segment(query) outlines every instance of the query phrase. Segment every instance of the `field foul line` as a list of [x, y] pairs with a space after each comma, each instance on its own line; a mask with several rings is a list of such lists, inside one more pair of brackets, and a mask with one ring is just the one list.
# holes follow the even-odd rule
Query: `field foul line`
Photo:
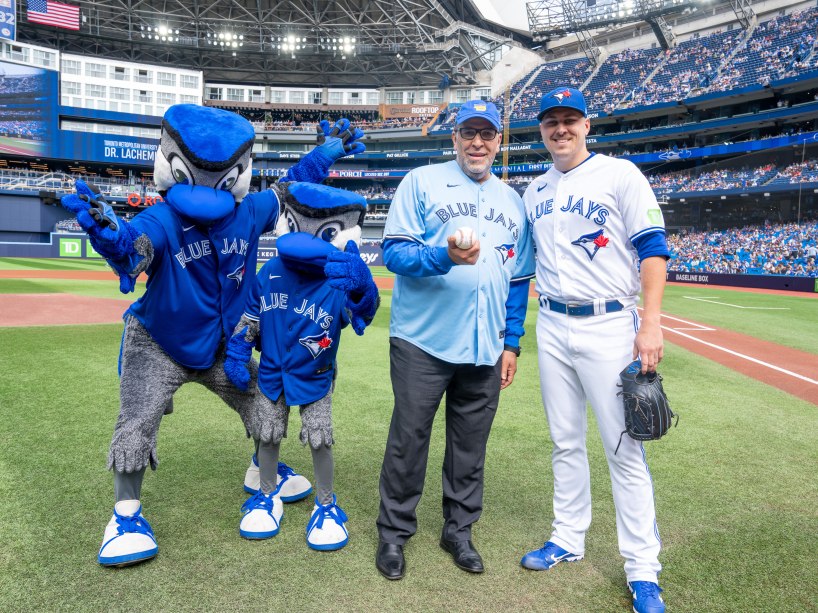
[[[705, 331], [714, 331], [714, 328], [707, 327], [697, 323], [688, 321], [678, 318], [667, 315], [663, 313], [661, 314], [661, 318], [676, 321], [693, 327], [687, 328], [676, 328], [682, 330]], [[672, 330], [674, 328], [667, 328]]]
[[722, 351], [735, 356], [793, 377], [814, 385], [818, 385], [818, 381], [788, 370], [763, 361], [732, 350], [700, 339], [693, 336], [665, 326], [660, 326], [669, 332], [673, 332], [690, 340], [701, 343], [714, 349]]
[[759, 310], [791, 310], [787, 307], [767, 307], [745, 306], [738, 305], [717, 301], [710, 299], [699, 297], [683, 296], [683, 298], [698, 301], [705, 302], [736, 308], [742, 309]]

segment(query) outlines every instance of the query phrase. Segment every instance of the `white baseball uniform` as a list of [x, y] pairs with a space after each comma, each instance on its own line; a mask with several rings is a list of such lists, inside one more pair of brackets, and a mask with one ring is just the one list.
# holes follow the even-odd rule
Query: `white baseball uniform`
[[658, 581], [660, 540], [656, 524], [652, 483], [642, 443], [624, 435], [618, 454], [613, 454], [625, 426], [622, 400], [616, 396], [619, 373], [632, 359], [633, 342], [640, 323], [636, 308], [640, 286], [637, 251], [631, 241], [654, 232], [665, 232], [662, 214], [647, 180], [631, 162], [593, 153], [582, 163], [564, 174], [553, 167], [530, 184], [523, 199], [536, 247], [536, 288], [540, 296], [537, 336], [542, 397], [553, 443], [554, 518], [551, 541], [570, 552], [584, 555], [585, 535], [591, 523], [590, 476], [586, 448], [587, 413], [586, 400], [590, 402], [596, 416], [610, 470], [616, 513], [618, 539], [628, 581]]

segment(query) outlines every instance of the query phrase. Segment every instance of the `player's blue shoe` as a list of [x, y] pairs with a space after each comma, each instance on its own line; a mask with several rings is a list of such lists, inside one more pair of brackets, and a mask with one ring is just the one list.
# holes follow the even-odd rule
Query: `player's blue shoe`
[[563, 549], [550, 541], [547, 541], [542, 548], [527, 553], [521, 560], [521, 565], [527, 569], [536, 570], [548, 570], [562, 562], [570, 562], [582, 560], [584, 556], [571, 553]]
[[248, 499], [242, 506], [242, 517], [239, 528], [240, 535], [244, 538], [254, 540], [271, 538], [279, 532], [280, 524], [283, 514], [283, 505], [278, 490], [267, 495], [259, 491]]
[[[283, 462], [279, 462], [277, 472], [277, 485], [280, 489], [281, 502], [288, 503], [300, 501], [310, 495], [313, 491], [311, 484], [307, 478], [297, 473], [290, 467]], [[244, 484], [244, 490], [251, 495], [258, 492], [260, 485], [259, 467], [256, 454], [254, 454], [245, 475]]]
[[636, 613], [664, 613], [666, 607], [660, 595], [662, 590], [657, 583], [645, 581], [634, 581], [628, 583], [628, 587], [632, 593], [633, 601], [633, 611]]
[[308, 546], [312, 549], [322, 551], [332, 551], [340, 549], [348, 543], [348, 533], [345, 523], [348, 519], [344, 511], [338, 505], [334, 494], [332, 501], [329, 505], [320, 505], [316, 499], [311, 517], [308, 523], [306, 531], [306, 538]]

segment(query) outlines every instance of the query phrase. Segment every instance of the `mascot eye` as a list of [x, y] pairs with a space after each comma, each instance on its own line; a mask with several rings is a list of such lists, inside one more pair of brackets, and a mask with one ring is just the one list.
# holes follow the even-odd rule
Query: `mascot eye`
[[230, 191], [236, 183], [241, 172], [241, 166], [234, 166], [223, 178], [218, 181], [217, 185], [217, 189], [228, 191]]
[[327, 242], [332, 242], [343, 228], [342, 224], [338, 222], [328, 222], [319, 228], [315, 235], [316, 236]]
[[170, 161], [171, 171], [174, 179], [177, 183], [184, 184], [194, 184], [191, 171], [187, 167], [183, 160], [177, 156], [173, 156]]
[[299, 231], [298, 225], [296, 221], [289, 212], [285, 213], [288, 230], [291, 234]]

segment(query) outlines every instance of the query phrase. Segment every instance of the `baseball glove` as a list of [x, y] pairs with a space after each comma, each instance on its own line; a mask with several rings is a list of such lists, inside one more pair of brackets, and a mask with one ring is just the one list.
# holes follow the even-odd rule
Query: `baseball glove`
[[617, 446], [616, 453], [621, 443], [621, 437], [626, 433], [633, 439], [642, 441], [659, 439], [667, 432], [674, 418], [678, 421], [678, 415], [672, 411], [662, 385], [662, 376], [657, 372], [641, 373], [641, 361], [637, 360], [627, 366], [620, 374], [622, 391], [617, 394], [623, 398], [626, 429], [620, 434], [620, 442]]

